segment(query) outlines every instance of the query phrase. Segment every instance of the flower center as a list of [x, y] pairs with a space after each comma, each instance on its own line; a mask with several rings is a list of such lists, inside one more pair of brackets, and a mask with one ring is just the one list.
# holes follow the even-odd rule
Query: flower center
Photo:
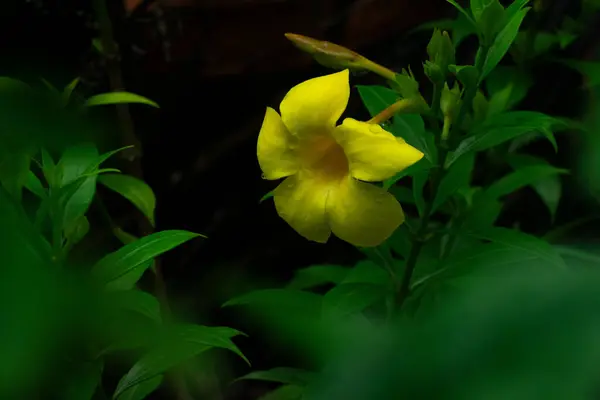
[[343, 178], [349, 174], [349, 163], [343, 149], [335, 140], [331, 135], [319, 135], [308, 140], [300, 146], [300, 152], [304, 168], [308, 172], [325, 180], [338, 180]]

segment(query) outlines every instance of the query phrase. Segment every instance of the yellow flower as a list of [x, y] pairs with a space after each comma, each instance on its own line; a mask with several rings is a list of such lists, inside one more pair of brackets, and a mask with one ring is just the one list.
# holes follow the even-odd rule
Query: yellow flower
[[287, 177], [274, 191], [275, 207], [280, 217], [302, 236], [313, 241], [325, 243], [332, 233], [343, 240], [358, 246], [375, 246], [387, 239], [404, 220], [402, 208], [395, 198], [383, 189], [365, 182], [382, 181], [420, 160], [424, 156], [421, 152], [377, 125], [346, 118], [341, 125], [335, 126], [347, 106], [350, 93], [348, 69], [336, 73], [308, 80], [292, 88], [280, 104], [281, 117], [273, 108], [268, 108], [258, 137], [257, 150], [258, 160], [265, 179], [274, 180]]

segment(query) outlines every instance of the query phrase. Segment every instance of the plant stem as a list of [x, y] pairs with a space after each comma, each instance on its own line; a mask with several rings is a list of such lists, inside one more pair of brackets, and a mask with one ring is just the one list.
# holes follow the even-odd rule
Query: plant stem
[[[112, 23], [107, 5], [107, 0], [93, 0], [93, 9], [99, 24], [103, 55], [106, 59], [111, 91], [119, 91], [124, 89], [120, 59], [119, 48], [114, 38]], [[122, 153], [128, 162], [127, 172], [139, 179], [143, 179], [143, 169], [141, 163], [141, 144], [135, 134], [134, 123], [127, 104], [117, 104], [117, 115], [124, 146], [134, 145], [132, 151]], [[167, 296], [165, 283], [161, 271], [160, 262], [157, 258], [154, 263], [155, 293], [160, 303], [162, 312], [165, 320], [170, 321], [172, 315]], [[173, 372], [171, 379], [178, 400], [193, 400], [183, 375]], [[153, 230], [151, 225], [143, 215], [138, 220], [140, 232], [143, 236], [151, 234]]]
[[[405, 268], [397, 298], [397, 308], [400, 309], [410, 294], [410, 285], [417, 261], [425, 241], [434, 201], [436, 196], [442, 179], [445, 173], [445, 165], [449, 150], [447, 143], [448, 137], [442, 138], [441, 132], [437, 132], [436, 139], [436, 145], [440, 151], [437, 166], [433, 171], [431, 177], [431, 196], [426, 203], [425, 209], [418, 229], [413, 238], [411, 250], [405, 264]], [[471, 110], [473, 100], [477, 92], [478, 85], [475, 85], [467, 89], [463, 100], [463, 104], [455, 121], [453, 131], [460, 128], [467, 112]], [[433, 117], [437, 118], [437, 113], [440, 106], [440, 91], [438, 85], [434, 85], [433, 100], [431, 106]], [[475, 66], [481, 74], [485, 62], [489, 48], [487, 45], [480, 44], [480, 51], [482, 55], [477, 61]]]

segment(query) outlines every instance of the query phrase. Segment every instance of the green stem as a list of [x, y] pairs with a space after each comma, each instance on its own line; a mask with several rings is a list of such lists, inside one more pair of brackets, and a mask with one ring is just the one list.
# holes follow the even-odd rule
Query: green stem
[[[449, 151], [447, 144], [447, 140], [442, 140], [440, 131], [436, 137], [436, 143], [440, 151], [438, 163], [431, 176], [431, 195], [426, 204], [424, 212], [418, 229], [413, 238], [411, 250], [407, 259], [397, 299], [397, 306], [400, 310], [410, 293], [410, 286], [415, 267], [419, 256], [426, 239], [430, 219], [432, 215], [433, 202], [437, 194], [442, 179], [445, 173], [444, 167]], [[463, 105], [454, 123], [454, 127], [453, 131], [460, 128], [467, 112], [471, 110], [473, 100], [477, 92], [478, 84], [468, 88], [464, 98]], [[480, 44], [480, 50], [482, 55], [477, 61], [475, 66], [481, 74], [481, 72], [489, 49], [488, 45]], [[439, 109], [439, 99], [434, 85], [434, 97], [438, 98], [437, 103], [431, 105], [432, 110]]]

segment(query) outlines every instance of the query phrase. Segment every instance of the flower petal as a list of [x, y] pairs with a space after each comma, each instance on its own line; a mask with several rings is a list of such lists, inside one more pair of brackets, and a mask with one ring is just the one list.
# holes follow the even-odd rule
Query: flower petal
[[408, 144], [403, 140], [386, 131], [378, 125], [362, 122], [347, 117], [334, 131], [333, 135], [343, 148], [348, 159], [351, 176], [364, 181], [383, 181], [420, 160], [423, 156], [422, 152]]
[[257, 148], [257, 156], [260, 167], [266, 179], [273, 180], [292, 175], [299, 169], [299, 163], [295, 153], [292, 149], [292, 145], [295, 140], [284, 125], [280, 116], [273, 108], [268, 107], [266, 111], [262, 126], [258, 137]]
[[284, 124], [293, 135], [300, 136], [318, 134], [333, 128], [341, 116], [347, 106], [350, 94], [349, 77], [349, 70], [339, 72], [308, 80], [297, 85], [288, 92], [280, 105], [280, 110]]
[[326, 243], [331, 233], [327, 220], [326, 209], [326, 204], [329, 193], [331, 189], [331, 185], [323, 181], [299, 174], [296, 174], [285, 179], [274, 191], [274, 200], [276, 209], [280, 217], [302, 236], [310, 240], [322, 243]]
[[368, 247], [377, 246], [387, 239], [404, 220], [404, 214], [400, 205], [392, 195], [384, 190], [372, 184], [357, 181], [350, 178], [342, 182], [337, 191], [332, 191], [327, 203], [327, 213], [332, 232], [341, 239], [357, 246]]

